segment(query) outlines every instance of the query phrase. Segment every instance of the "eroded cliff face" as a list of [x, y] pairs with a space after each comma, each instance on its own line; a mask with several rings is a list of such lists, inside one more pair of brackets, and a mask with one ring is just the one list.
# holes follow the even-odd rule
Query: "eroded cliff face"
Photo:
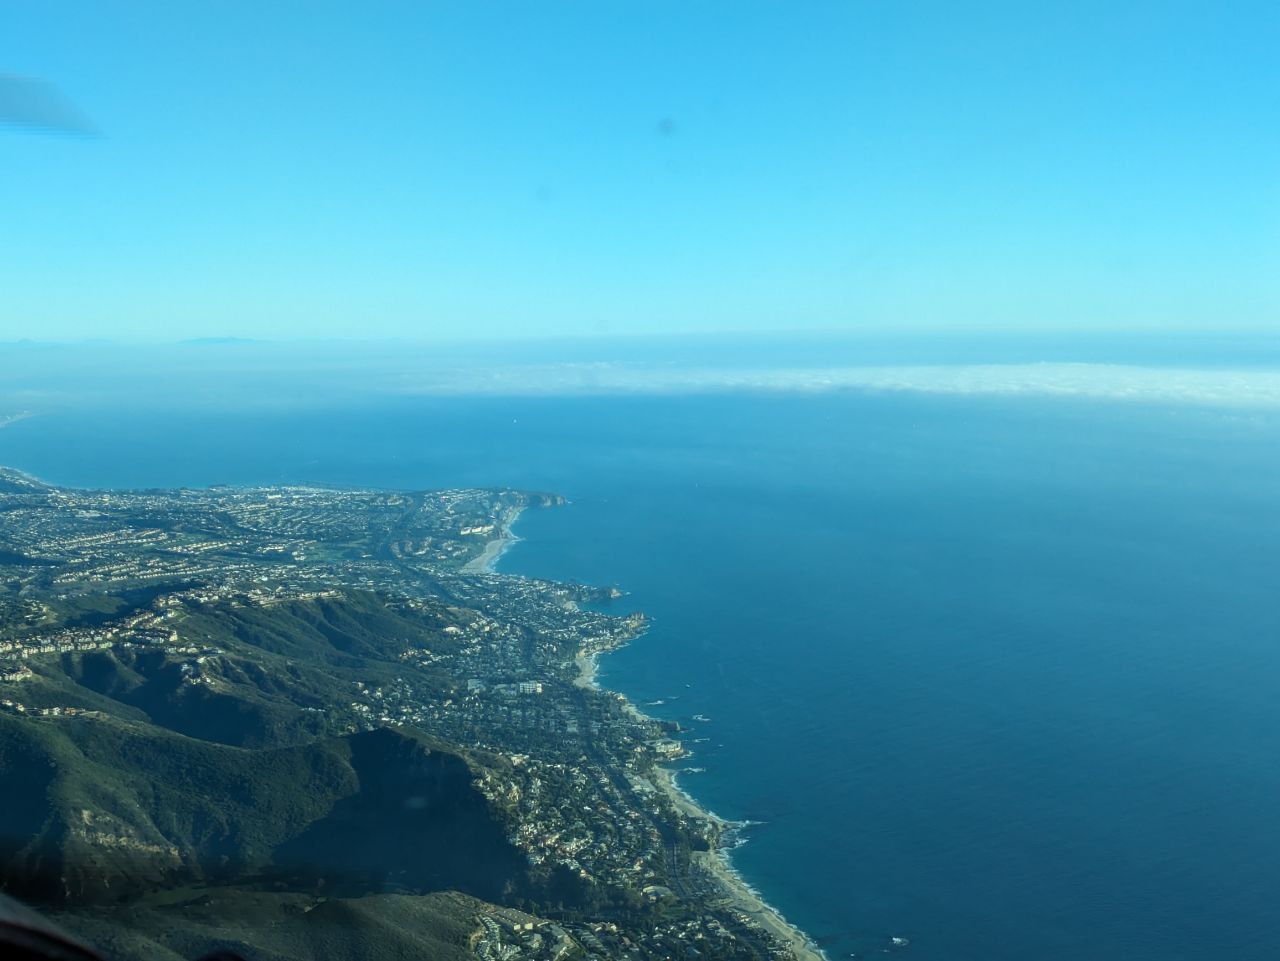
[[529, 500], [530, 506], [544, 508], [563, 506], [567, 504], [568, 500], [562, 495], [552, 493], [538, 492], [525, 495]]

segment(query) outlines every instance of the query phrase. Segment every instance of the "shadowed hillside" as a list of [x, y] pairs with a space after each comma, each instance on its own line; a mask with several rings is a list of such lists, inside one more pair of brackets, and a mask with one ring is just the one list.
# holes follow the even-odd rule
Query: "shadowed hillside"
[[275, 849], [272, 860], [276, 874], [302, 885], [313, 884], [330, 892], [352, 894], [375, 890], [461, 890], [489, 900], [503, 900], [524, 875], [526, 861], [508, 842], [481, 795], [471, 785], [473, 775], [462, 757], [429, 749], [422, 737], [406, 731], [382, 729], [346, 738], [341, 747], [358, 782], [358, 791], [339, 800], [326, 816]]
[[339, 889], [349, 896], [379, 891], [460, 890], [496, 898], [522, 884], [525, 865], [475, 787], [469, 762], [406, 730], [340, 731], [358, 727], [346, 704], [354, 677], [379, 678], [398, 670], [394, 658], [412, 644], [450, 647], [437, 616], [395, 609], [374, 595], [358, 593], [260, 608], [204, 604], [182, 620], [182, 632], [193, 644], [219, 652], [203, 659], [197, 684], [189, 664], [150, 649], [97, 650], [63, 655], [56, 668], [46, 666], [25, 686], [29, 713], [47, 703], [85, 713], [38, 719], [0, 712], [0, 763], [9, 791], [0, 842], [5, 890], [40, 903], [121, 901], [159, 886], [266, 876], [300, 890]]
[[337, 889], [348, 895], [393, 889], [408, 891], [455, 889], [495, 898], [522, 883], [523, 863], [474, 786], [467, 762], [457, 755], [434, 750], [411, 733], [385, 729], [294, 747], [256, 751], [203, 742], [133, 723], [77, 718], [55, 730], [43, 725], [33, 731], [0, 714], [0, 763], [14, 778], [1, 852], [7, 891], [41, 903], [120, 901], [163, 885], [264, 876], [299, 890]]
[[144, 958], [148, 961], [186, 961], [216, 950], [232, 950], [256, 961], [312, 961], [325, 958], [349, 961], [454, 961], [475, 957], [469, 949], [476, 916], [488, 906], [459, 894], [377, 895], [348, 899], [332, 899], [230, 886], [198, 891], [181, 889], [148, 897], [126, 907], [55, 916], [57, 923], [98, 946], [110, 958]]

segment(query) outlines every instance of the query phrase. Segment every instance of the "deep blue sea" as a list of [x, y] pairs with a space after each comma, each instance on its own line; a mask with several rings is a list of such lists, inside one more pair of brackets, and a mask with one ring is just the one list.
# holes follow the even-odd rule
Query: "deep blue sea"
[[27, 419], [0, 431], [0, 461], [67, 485], [136, 487], [301, 481], [393, 487], [504, 485], [561, 491], [572, 505], [523, 515], [502, 570], [621, 586], [631, 593], [618, 607], [653, 614], [651, 633], [602, 661], [602, 680], [657, 715], [686, 722], [698, 772], [681, 775], [686, 789], [721, 815], [757, 822], [732, 859], [765, 896], [822, 943], [832, 958], [881, 955], [892, 935], [911, 939], [900, 957], [925, 961], [1166, 961], [1180, 959], [1275, 961], [1280, 947], [1280, 414], [1064, 400], [832, 394], [822, 395], [406, 400], [328, 410], [222, 415], [158, 409], [75, 412]]

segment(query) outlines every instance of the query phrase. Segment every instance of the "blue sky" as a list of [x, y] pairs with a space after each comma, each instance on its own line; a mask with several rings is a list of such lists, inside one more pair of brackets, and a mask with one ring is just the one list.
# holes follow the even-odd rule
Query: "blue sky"
[[1280, 7], [1272, 3], [637, 2], [535, 3], [8, 2], [0, 13], [0, 72], [51, 80], [103, 130], [97, 139], [0, 128], [0, 339], [112, 337], [160, 340], [203, 336], [456, 338], [742, 330], [1071, 330], [1274, 329], [1280, 303]]

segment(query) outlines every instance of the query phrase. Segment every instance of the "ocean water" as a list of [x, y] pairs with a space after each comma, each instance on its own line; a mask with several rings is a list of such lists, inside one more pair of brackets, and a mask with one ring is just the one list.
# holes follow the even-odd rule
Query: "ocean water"
[[1280, 483], [1280, 416], [1274, 413], [1061, 400], [829, 394], [813, 395], [383, 401], [363, 407], [224, 414], [155, 410], [88, 410], [20, 421], [0, 431], [0, 461], [59, 483], [133, 487], [300, 481], [393, 487], [504, 485], [554, 490], [572, 498], [567, 508], [525, 513], [500, 570], [617, 585], [630, 592], [617, 609], [643, 609], [656, 619], [648, 635], [602, 660], [601, 680], [659, 716], [684, 722], [694, 754], [680, 783], [718, 814], [755, 822], [732, 858], [746, 878], [835, 957], [880, 957], [895, 935], [911, 942], [892, 954], [927, 961], [1266, 959], [1280, 957]]

